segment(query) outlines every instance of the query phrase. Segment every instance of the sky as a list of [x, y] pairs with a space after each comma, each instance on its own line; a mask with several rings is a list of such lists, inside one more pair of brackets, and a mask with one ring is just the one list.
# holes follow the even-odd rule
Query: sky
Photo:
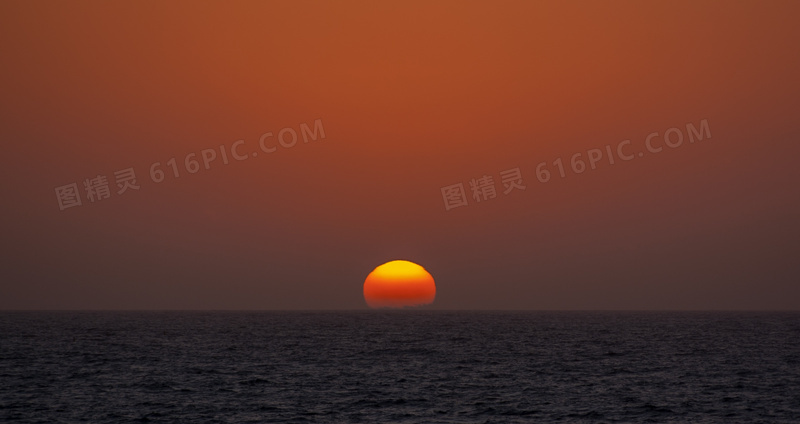
[[800, 3], [789, 1], [566, 2], [562, 1], [439, 1], [37, 2], [5, 0], [0, 5], [0, 135], [2, 141], [0, 309], [368, 309], [361, 290], [366, 276], [381, 263], [402, 258], [422, 265], [436, 280], [435, 309], [634, 310], [800, 310], [800, 143]]

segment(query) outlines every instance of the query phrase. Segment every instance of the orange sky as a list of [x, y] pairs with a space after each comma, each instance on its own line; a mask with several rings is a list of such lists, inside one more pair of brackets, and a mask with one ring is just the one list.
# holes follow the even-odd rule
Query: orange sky
[[[408, 2], [88, 2], [2, 2], [0, 6], [2, 189], [3, 207], [0, 309], [229, 309], [366, 309], [360, 287], [377, 264], [405, 258], [423, 265], [437, 280], [437, 309], [800, 309], [798, 136], [800, 132], [800, 34], [797, 2]], [[649, 153], [630, 161], [598, 162], [596, 169], [537, 182], [536, 165], [560, 159], [568, 166], [572, 155], [630, 139], [629, 151]], [[643, 149], [647, 134], [699, 124], [706, 119], [713, 137], [653, 154]], [[261, 134], [313, 124], [319, 118], [326, 137], [284, 149], [271, 137], [274, 154], [259, 150]], [[223, 165], [221, 157], [193, 175], [183, 170], [185, 156], [239, 141], [239, 152], [262, 154]], [[83, 188], [84, 179], [107, 175], [113, 190], [109, 198], [90, 203]], [[84, 204], [60, 211], [54, 188], [78, 183]], [[494, 177], [498, 197], [476, 202], [468, 182], [486, 175]], [[446, 210], [440, 188], [464, 183], [469, 205]], [[133, 167], [140, 189], [116, 194], [114, 172]], [[501, 172], [519, 167], [525, 189], [502, 194]], [[153, 183], [149, 171], [155, 162], [167, 173], [164, 182]], [[174, 157], [180, 172], [176, 179], [165, 162]]]

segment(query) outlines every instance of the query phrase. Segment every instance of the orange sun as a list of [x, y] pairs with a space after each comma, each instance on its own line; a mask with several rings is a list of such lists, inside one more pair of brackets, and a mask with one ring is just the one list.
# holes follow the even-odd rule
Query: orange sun
[[366, 302], [372, 308], [401, 308], [429, 304], [434, 301], [436, 289], [433, 277], [423, 267], [412, 262], [401, 260], [395, 260], [379, 266], [368, 275], [364, 283], [363, 291]]

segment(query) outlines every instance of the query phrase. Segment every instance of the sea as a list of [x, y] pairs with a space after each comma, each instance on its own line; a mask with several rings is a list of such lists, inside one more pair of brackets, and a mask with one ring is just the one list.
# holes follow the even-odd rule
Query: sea
[[800, 312], [586, 312], [432, 311], [394, 311], [289, 312], [0, 312], [0, 423], [636, 423], [800, 423]]

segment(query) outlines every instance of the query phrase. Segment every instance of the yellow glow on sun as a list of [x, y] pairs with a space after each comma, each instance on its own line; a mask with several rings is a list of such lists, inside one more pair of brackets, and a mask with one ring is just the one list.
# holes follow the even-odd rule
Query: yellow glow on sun
[[428, 304], [432, 303], [435, 297], [436, 289], [433, 277], [421, 266], [412, 262], [403, 260], [395, 260], [379, 266], [372, 271], [367, 277], [364, 284], [364, 296], [368, 305], [373, 308], [398, 308]]

